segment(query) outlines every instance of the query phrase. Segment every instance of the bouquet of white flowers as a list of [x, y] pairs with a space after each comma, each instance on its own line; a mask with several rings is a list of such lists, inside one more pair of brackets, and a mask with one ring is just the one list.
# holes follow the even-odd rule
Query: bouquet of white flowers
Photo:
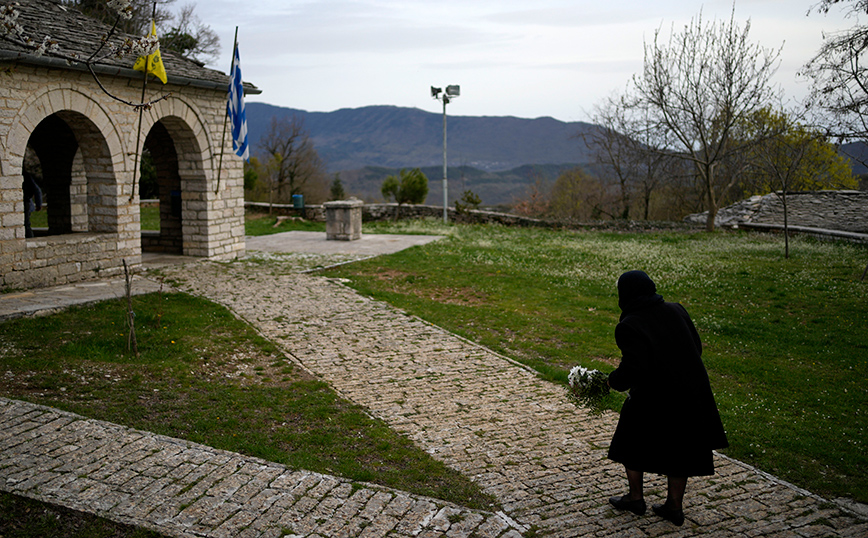
[[589, 407], [593, 412], [602, 412], [600, 405], [602, 399], [609, 394], [609, 387], [607, 382], [608, 376], [602, 372], [594, 369], [589, 369], [579, 366], [575, 366], [570, 372], [568, 376], [569, 386], [568, 396], [577, 403], [581, 405]]

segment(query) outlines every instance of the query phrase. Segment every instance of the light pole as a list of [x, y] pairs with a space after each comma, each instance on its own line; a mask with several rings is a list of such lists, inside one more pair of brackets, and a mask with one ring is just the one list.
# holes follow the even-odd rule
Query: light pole
[[448, 85], [445, 92], [440, 88], [431, 87], [431, 96], [435, 99], [442, 100], [443, 106], [443, 219], [444, 223], [448, 223], [448, 217], [447, 210], [448, 206], [447, 185], [447, 126], [446, 105], [454, 98], [460, 96], [460, 85]]

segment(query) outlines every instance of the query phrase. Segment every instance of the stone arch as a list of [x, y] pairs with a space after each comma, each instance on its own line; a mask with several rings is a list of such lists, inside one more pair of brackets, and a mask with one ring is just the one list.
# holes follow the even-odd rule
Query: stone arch
[[180, 172], [183, 177], [191, 181], [210, 181], [215, 163], [213, 162], [215, 145], [210, 135], [204, 115], [197, 106], [183, 97], [174, 97], [155, 103], [149, 110], [147, 116], [148, 123], [143, 128], [143, 132], [149, 132], [158, 121], [164, 124], [175, 144], [179, 160]]
[[[141, 228], [142, 252], [158, 252], [178, 254], [183, 253], [183, 242], [181, 184], [177, 151], [172, 137], [168, 129], [162, 121], [157, 121], [146, 136], [143, 150], [147, 150], [152, 158], [157, 180], [157, 197], [159, 201], [159, 231], [155, 232]], [[141, 183], [138, 189], [142, 192]]]
[[122, 137], [110, 114], [96, 99], [81, 91], [70, 88], [56, 88], [34, 93], [25, 99], [16, 116], [12, 119], [11, 128], [7, 136], [5, 145], [6, 155], [2, 161], [3, 167], [0, 171], [4, 176], [20, 175], [26, 148], [31, 135], [39, 124], [47, 117], [62, 111], [75, 112], [88, 119], [92, 125], [95, 132], [99, 132], [106, 146], [112, 169], [116, 171], [125, 170], [124, 162], [125, 148]]
[[188, 255], [199, 255], [206, 249], [203, 230], [207, 225], [207, 208], [210, 174], [213, 155], [211, 141], [200, 111], [184, 99], [171, 99], [155, 104], [148, 113], [148, 126], [142, 149], [148, 148], [156, 168], [160, 205], [160, 230], [158, 234], [142, 231], [142, 251], [178, 253]]
[[117, 191], [117, 179], [112, 165], [109, 147], [98, 128], [89, 118], [78, 112], [61, 110], [45, 117], [33, 130], [27, 144], [32, 148], [38, 158], [42, 173], [41, 183], [46, 195], [48, 218], [48, 235], [58, 235], [76, 232], [118, 233], [119, 207], [117, 196], [112, 194]]

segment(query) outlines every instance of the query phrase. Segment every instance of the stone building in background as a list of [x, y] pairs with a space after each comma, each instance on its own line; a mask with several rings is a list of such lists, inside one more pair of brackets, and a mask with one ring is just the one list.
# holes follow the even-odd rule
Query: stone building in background
[[[142, 98], [143, 73], [131, 69], [136, 58], [109, 59], [93, 66], [104, 92], [84, 64], [33, 54], [11, 42], [0, 40], [0, 290], [56, 285], [121, 273], [124, 259], [131, 268], [140, 265], [143, 251], [155, 251], [224, 260], [244, 254], [243, 162], [233, 153], [230, 134], [223, 138], [229, 76], [167, 51], [161, 53], [169, 81], [165, 86], [151, 76], [145, 100], [171, 93], [144, 112], [138, 137], [139, 112], [107, 94], [138, 104]], [[48, 35], [59, 44], [60, 50], [90, 57], [110, 28], [52, 0], [20, 0], [20, 22], [27, 34], [39, 40]], [[145, 147], [150, 151], [156, 169], [160, 204], [160, 232], [143, 235], [140, 227], [139, 186], [132, 183], [141, 176], [133, 171]], [[36, 229], [34, 238], [25, 238], [23, 170], [33, 172], [44, 193], [48, 222], [47, 229]], [[245, 85], [246, 93], [259, 93], [254, 86]], [[217, 177], [223, 151], [222, 169]]]

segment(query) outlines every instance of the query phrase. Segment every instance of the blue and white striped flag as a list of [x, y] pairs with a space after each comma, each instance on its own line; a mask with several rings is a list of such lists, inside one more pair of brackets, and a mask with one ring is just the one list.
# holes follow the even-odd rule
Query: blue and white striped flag
[[249, 160], [249, 155], [248, 138], [242, 81], [239, 50], [236, 44], [230, 76], [229, 93], [227, 111], [231, 124], [233, 147], [237, 155], [245, 160]]

